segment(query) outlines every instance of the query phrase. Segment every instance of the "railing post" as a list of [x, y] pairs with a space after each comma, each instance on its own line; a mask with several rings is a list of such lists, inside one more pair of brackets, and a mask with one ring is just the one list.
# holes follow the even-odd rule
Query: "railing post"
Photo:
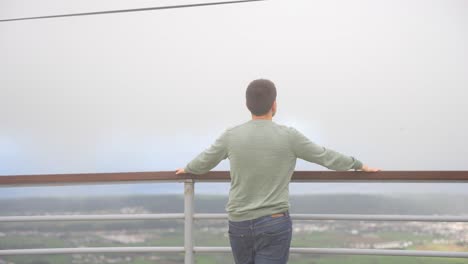
[[193, 225], [194, 203], [194, 183], [192, 179], [187, 179], [184, 183], [184, 211], [185, 215], [184, 228], [184, 236], [185, 258], [185, 264], [194, 264], [193, 237]]

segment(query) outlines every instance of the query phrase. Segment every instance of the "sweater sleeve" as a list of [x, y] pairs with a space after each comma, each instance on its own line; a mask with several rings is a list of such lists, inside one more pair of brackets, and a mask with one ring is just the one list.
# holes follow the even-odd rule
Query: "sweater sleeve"
[[204, 174], [206, 173], [218, 165], [220, 162], [228, 157], [227, 136], [228, 130], [226, 130], [210, 147], [206, 149], [187, 164], [185, 168], [184, 167], [185, 172], [199, 175], [200, 174]]
[[362, 168], [363, 165], [362, 162], [354, 158], [355, 157], [345, 155], [335, 151], [316, 144], [310, 140], [301, 133], [295, 129], [291, 127], [291, 144], [296, 157], [304, 160], [318, 164], [332, 170], [343, 171], [353, 169], [357, 170]]

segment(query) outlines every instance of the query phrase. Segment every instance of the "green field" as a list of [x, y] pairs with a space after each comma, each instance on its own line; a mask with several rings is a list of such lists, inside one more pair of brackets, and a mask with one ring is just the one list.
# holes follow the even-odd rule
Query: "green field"
[[[80, 241], [86, 237], [91, 242], [85, 246], [93, 247], [146, 246], [183, 246], [183, 234], [179, 229], [174, 232], [156, 232], [153, 239], [138, 243], [124, 244], [114, 241], [105, 240], [91, 232], [80, 232], [74, 233], [64, 239], [53, 237], [44, 237], [39, 233], [35, 236], [9, 236], [0, 238], [0, 249], [29, 248], [74, 247], [78, 246], [75, 241]], [[387, 264], [394, 263], [407, 264], [426, 263], [431, 264], [435, 263], [460, 264], [468, 264], [468, 259], [445, 258], [411, 257], [365, 256], [339, 256], [308, 254], [292, 254], [289, 263], [294, 264], [336, 264], [340, 263], [353, 264]], [[357, 239], [335, 231], [329, 232], [315, 232], [311, 234], [296, 234], [291, 245], [297, 247], [345, 247], [347, 242]], [[170, 264], [183, 262], [183, 254], [138, 254], [114, 253], [112, 254], [94, 254], [95, 264], [103, 256], [114, 261], [113, 263], [125, 263], [142, 264], [157, 263]], [[71, 263], [89, 263], [71, 255], [42, 255], [34, 256], [16, 256], [0, 257], [0, 259], [17, 264], [48, 264]], [[195, 230], [195, 240], [197, 246], [230, 246], [225, 234], [208, 234], [200, 230]], [[202, 254], [196, 256], [196, 263], [203, 264], [226, 263], [233, 263], [231, 254]], [[468, 247], [453, 245], [437, 245], [428, 242], [413, 246], [407, 249], [428, 250], [461, 251], [468, 251]], [[387, 239], [395, 239], [419, 241], [430, 240], [430, 236], [413, 235], [406, 233], [393, 233], [383, 232], [377, 234], [383, 241]], [[94, 259], [89, 255], [83, 255], [81, 259]]]
[[[81, 247], [183, 246], [183, 220], [170, 221], [166, 220], [156, 221], [142, 220], [140, 221], [93, 221], [0, 223], [0, 249], [15, 249]], [[410, 241], [414, 243], [406, 250], [431, 250], [468, 252], [468, 243], [437, 244], [433, 243], [433, 239], [454, 239], [454, 232], [434, 232], [438, 227], [426, 222], [424, 226], [410, 225], [405, 227], [404, 223], [391, 223], [379, 222], [378, 228], [372, 228], [369, 222], [351, 221], [315, 221], [306, 223], [314, 223], [316, 227], [325, 226], [330, 228], [323, 231], [302, 230], [294, 233], [292, 247], [308, 247], [351, 248], [358, 243], [368, 244], [397, 241]], [[291, 197], [294, 213], [347, 213], [370, 214], [442, 214], [452, 215], [468, 213], [467, 197], [445, 195], [439, 196], [409, 197], [394, 197], [359, 195], [320, 195]], [[169, 196], [150, 196], [61, 199], [49, 198], [14, 200], [0, 199], [0, 215], [40, 215], [45, 212], [60, 215], [72, 212], [82, 214], [118, 214], [122, 208], [144, 208], [146, 213], [183, 213], [183, 195]], [[74, 264], [85, 263], [98, 264], [102, 263], [143, 264], [155, 263], [164, 264], [183, 263], [184, 254], [149, 254], [111, 253], [113, 254], [49, 255], [33, 255], [0, 257], [0, 263], [31, 264]], [[292, 254], [289, 263], [294, 264], [426, 264], [468, 264], [468, 259], [445, 258], [334, 255], [299, 254]], [[196, 221], [194, 226], [195, 246], [230, 246], [226, 235], [227, 221], [223, 221]], [[196, 196], [196, 212], [205, 213], [216, 213], [223, 212], [227, 197], [211, 196]], [[196, 254], [196, 264], [233, 263], [231, 253], [223, 254]], [[112, 238], [122, 234], [130, 239], [125, 241]], [[301, 226], [304, 222], [294, 221], [295, 228]], [[467, 234], [464, 228], [457, 239]], [[351, 233], [352, 229], [360, 232]], [[130, 238], [145, 238], [139, 240]]]

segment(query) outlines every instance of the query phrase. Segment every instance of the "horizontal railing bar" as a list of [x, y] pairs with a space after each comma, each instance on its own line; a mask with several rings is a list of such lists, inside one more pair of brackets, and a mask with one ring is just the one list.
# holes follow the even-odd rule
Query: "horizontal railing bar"
[[177, 219], [184, 219], [184, 214], [116, 214], [112, 215], [56, 215], [34, 216], [4, 216], [0, 217], [0, 222], [30, 222], [53, 221], [89, 221], [120, 220], [154, 220]]
[[[413, 221], [444, 222], [468, 222], [468, 215], [464, 216], [438, 215], [375, 215], [353, 214], [291, 214], [291, 218], [294, 220], [350, 220], [373, 221]], [[195, 214], [194, 217], [196, 219], [227, 219], [227, 214]]]
[[226, 220], [228, 219], [228, 215], [224, 213], [195, 213], [194, 215], [194, 219], [202, 220], [207, 219], [213, 220], [217, 219], [222, 220]]
[[[17, 185], [44, 185], [67, 184], [106, 183], [115, 183], [120, 182], [126, 183], [146, 181], [164, 181], [181, 182], [188, 179], [196, 181], [209, 182], [226, 182], [230, 181], [230, 175], [228, 171], [214, 171], [203, 175], [181, 174], [176, 175], [173, 171], [163, 171], [159, 172], [132, 172], [110, 173], [58, 174], [24, 175], [8, 175], [0, 176], [0, 186]], [[374, 173], [370, 173], [359, 171], [295, 171], [292, 177], [292, 182], [306, 182], [323, 181], [327, 182], [338, 181], [405, 181], [419, 182], [436, 181], [447, 182], [458, 181], [463, 182], [468, 181], [468, 171], [382, 171]]]
[[155, 252], [174, 253], [184, 253], [184, 247], [81, 247], [79, 248], [55, 248], [33, 249], [16, 249], [0, 250], [0, 256], [11, 255], [32, 255], [55, 254], [69, 254], [92, 253], [119, 253], [123, 252], [130, 253], [151, 253]]
[[[229, 247], [194, 247], [194, 252], [197, 253], [227, 253], [232, 252], [231, 248]], [[290, 251], [291, 253], [291, 250], [294, 248], [291, 248]]]
[[358, 249], [336, 248], [292, 248], [290, 253], [309, 254], [323, 254], [346, 255], [367, 255], [390, 256], [407, 256], [430, 257], [436, 257], [459, 258], [468, 258], [468, 252], [437, 251], [423, 250], [413, 250], [375, 249]]
[[146, 181], [161, 181], [182, 182], [188, 178], [188, 174], [180, 175], [182, 174], [175, 175], [175, 172], [130, 172], [108, 173], [88, 173], [66, 174], [48, 174], [26, 175], [16, 175], [0, 176], [0, 185], [45, 185], [66, 184], [111, 183], [121, 182], [128, 183]]
[[374, 221], [414, 221], [423, 222], [427, 221], [432, 222], [468, 222], [468, 216], [462, 216], [440, 215], [371, 215], [349, 214], [315, 214], [311, 215], [305, 214], [296, 214], [291, 216], [296, 220], [351, 220]]
[[[390, 256], [406, 256], [429, 257], [465, 258], [468, 258], [468, 252], [435, 251], [423, 250], [397, 250], [367, 249], [332, 248], [293, 248], [290, 249], [290, 253], [307, 254], [347, 255], [367, 255]], [[69, 254], [92, 253], [150, 253], [155, 252], [176, 253], [180, 253], [184, 252], [184, 247], [98, 247], [92, 248], [83, 247], [81, 248], [59, 248], [37, 249], [22, 249], [0, 250], [0, 255], [4, 256], [9, 255], [32, 255], [55, 254]], [[230, 253], [231, 249], [228, 247], [194, 247], [194, 253]]]
[[[294, 247], [290, 249], [290, 253], [309, 254], [316, 254], [339, 255], [368, 255], [391, 256], [408, 256], [431, 257], [437, 257], [460, 258], [468, 258], [468, 252], [435, 251], [421, 250], [392, 250], [370, 249], [360, 249], [338, 248], [294, 248]], [[227, 247], [195, 247], [194, 250], [197, 253], [227, 253], [231, 252], [231, 248]]]
[[[347, 220], [370, 221], [407, 221], [430, 222], [468, 222], [468, 216], [434, 215], [375, 215], [353, 214], [291, 214], [291, 218], [294, 220]], [[116, 214], [112, 215], [55, 215], [33, 216], [0, 216], [0, 222], [30, 222], [53, 221], [101, 221], [110, 220], [114, 221], [121, 220], [154, 220], [177, 219], [184, 219], [184, 214]], [[199, 220], [210, 219], [227, 220], [227, 214], [202, 214], [194, 214], [194, 218]]]

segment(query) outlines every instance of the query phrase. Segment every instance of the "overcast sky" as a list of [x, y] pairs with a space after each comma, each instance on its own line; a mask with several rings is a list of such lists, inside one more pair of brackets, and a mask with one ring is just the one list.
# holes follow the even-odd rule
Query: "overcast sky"
[[[278, 111], [275, 122], [296, 127], [316, 143], [356, 157], [365, 163], [387, 170], [468, 170], [468, 2], [463, 0], [379, 0], [357, 1], [270, 0], [256, 3], [184, 9], [0, 23], [0, 175], [24, 174], [171, 170], [183, 166], [212, 143], [225, 128], [247, 121], [251, 117], [245, 106], [245, 87], [254, 78], [268, 78], [276, 83], [278, 91]], [[18, 17], [190, 3], [199, 1], [103, 1], [1, 0], [0, 19]], [[299, 161], [297, 170], [321, 170], [325, 168]], [[228, 161], [223, 161], [217, 169], [228, 169]]]

